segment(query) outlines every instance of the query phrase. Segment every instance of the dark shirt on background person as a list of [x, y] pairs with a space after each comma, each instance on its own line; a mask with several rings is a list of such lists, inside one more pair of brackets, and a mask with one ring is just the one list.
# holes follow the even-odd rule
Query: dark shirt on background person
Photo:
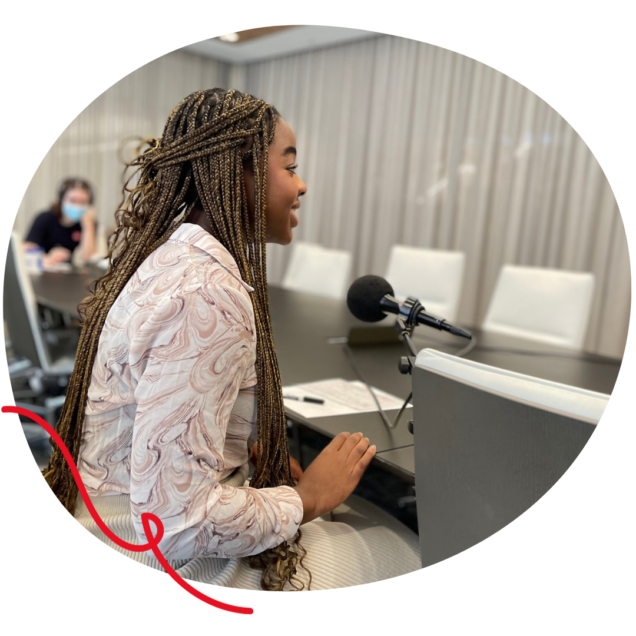
[[61, 246], [73, 252], [80, 242], [82, 233], [82, 227], [79, 222], [67, 227], [61, 224], [53, 211], [49, 210], [39, 214], [35, 219], [29, 231], [25, 241], [37, 244], [47, 253], [54, 247]]

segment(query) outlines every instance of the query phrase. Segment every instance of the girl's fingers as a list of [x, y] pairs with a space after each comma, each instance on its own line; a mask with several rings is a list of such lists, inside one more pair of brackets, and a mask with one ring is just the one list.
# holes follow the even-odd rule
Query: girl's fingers
[[341, 432], [333, 438], [326, 448], [332, 448], [337, 451], [341, 449], [346, 440], [350, 437], [350, 433], [346, 432]]
[[364, 455], [368, 448], [370, 443], [368, 438], [364, 437], [352, 448], [348, 457], [348, 462], [355, 465]]
[[363, 439], [362, 433], [358, 432], [351, 435], [347, 438], [342, 446], [341, 451], [347, 459], [356, 445]]
[[376, 452], [376, 447], [377, 446], [373, 445], [368, 447], [353, 469], [353, 474], [356, 478], [360, 479], [370, 464]]

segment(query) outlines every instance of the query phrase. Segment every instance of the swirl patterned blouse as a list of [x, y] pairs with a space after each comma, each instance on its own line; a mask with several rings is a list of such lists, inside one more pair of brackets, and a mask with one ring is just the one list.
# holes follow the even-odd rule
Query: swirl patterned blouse
[[89, 391], [78, 467], [91, 497], [129, 494], [132, 519], [140, 542], [146, 541], [141, 522], [142, 512], [156, 513], [166, 528], [160, 547], [168, 559], [189, 559], [201, 556], [238, 557], [259, 553], [295, 536], [303, 515], [302, 502], [294, 489], [286, 486], [262, 489], [226, 486], [221, 482], [248, 461], [249, 448], [256, 440], [256, 377], [255, 372], [256, 336], [250, 288], [242, 280], [231, 254], [215, 239], [198, 225], [184, 224], [138, 268], [110, 310], [100, 340]]

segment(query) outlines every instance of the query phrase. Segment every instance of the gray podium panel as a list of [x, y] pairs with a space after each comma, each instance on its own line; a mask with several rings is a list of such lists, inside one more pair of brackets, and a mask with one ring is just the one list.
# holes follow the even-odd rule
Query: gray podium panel
[[554, 485], [577, 457], [595, 429], [595, 425], [559, 415], [500, 397], [416, 367], [413, 373], [414, 408], [415, 480], [422, 566], [426, 567], [457, 554], [494, 534], [528, 509]]

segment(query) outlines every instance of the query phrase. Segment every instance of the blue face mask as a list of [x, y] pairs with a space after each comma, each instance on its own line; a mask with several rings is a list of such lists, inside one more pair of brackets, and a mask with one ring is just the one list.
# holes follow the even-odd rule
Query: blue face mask
[[87, 206], [79, 206], [67, 203], [62, 203], [62, 211], [64, 215], [75, 223], [79, 222], [83, 215], [84, 215], [88, 208]]

